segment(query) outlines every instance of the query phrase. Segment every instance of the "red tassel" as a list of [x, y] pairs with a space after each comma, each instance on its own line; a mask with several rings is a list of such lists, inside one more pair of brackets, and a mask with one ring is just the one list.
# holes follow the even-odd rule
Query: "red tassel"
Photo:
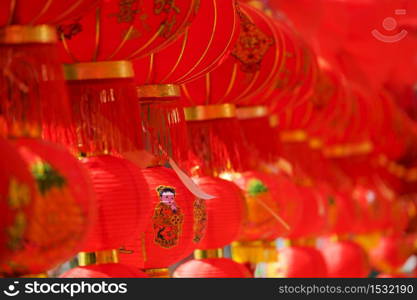
[[189, 146], [183, 108], [180, 104], [177, 98], [146, 98], [146, 102], [141, 100], [141, 105], [142, 121], [144, 133], [144, 142], [145, 148], [158, 158], [159, 162], [167, 160], [166, 154], [180, 164], [188, 161]]
[[[7, 27], [0, 31], [0, 35], [4, 35], [0, 41], [0, 68], [1, 72], [0, 81], [0, 119], [2, 126], [1, 135], [11, 137], [32, 137], [37, 138], [42, 136], [46, 139], [67, 144], [75, 138], [71, 129], [71, 117], [67, 92], [53, 34], [50, 43], [37, 43], [33, 42], [12, 44], [7, 42], [8, 29]], [[12, 26], [8, 28], [18, 29], [17, 35], [28, 28], [21, 26]], [[33, 31], [36, 27], [28, 27]], [[41, 30], [48, 30], [47, 26]]]
[[119, 153], [137, 150], [142, 148], [140, 117], [140, 108], [137, 100], [135, 87], [132, 78], [120, 78], [118, 79], [76, 80], [68, 81], [71, 102], [77, 137], [77, 145], [79, 151], [92, 154], [97, 153], [106, 153], [110, 152]]
[[192, 162], [194, 166], [200, 166], [201, 170], [195, 171], [201, 175], [217, 175], [223, 172], [238, 171], [242, 170], [242, 162], [244, 155], [240, 152], [245, 148], [243, 136], [239, 126], [239, 121], [235, 118], [220, 119], [201, 121], [192, 121], [187, 123], [188, 133], [192, 151], [196, 156], [196, 161]]
[[245, 169], [253, 169], [257, 167], [260, 161], [263, 161], [267, 163], [272, 163], [278, 157], [278, 133], [270, 125], [269, 120], [269, 116], [265, 116], [265, 117], [240, 120], [239, 123], [245, 139], [245, 144], [247, 148], [246, 152], [251, 156], [248, 159], [244, 161], [245, 165]]

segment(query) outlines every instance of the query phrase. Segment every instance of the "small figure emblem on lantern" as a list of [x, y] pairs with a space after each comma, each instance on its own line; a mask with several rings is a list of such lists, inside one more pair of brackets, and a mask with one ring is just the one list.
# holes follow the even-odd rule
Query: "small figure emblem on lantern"
[[182, 212], [175, 200], [176, 193], [175, 188], [167, 186], [158, 186], [157, 191], [160, 201], [155, 209], [153, 217], [153, 227], [155, 235], [154, 242], [164, 248], [170, 248], [177, 245], [181, 233], [184, 217]]

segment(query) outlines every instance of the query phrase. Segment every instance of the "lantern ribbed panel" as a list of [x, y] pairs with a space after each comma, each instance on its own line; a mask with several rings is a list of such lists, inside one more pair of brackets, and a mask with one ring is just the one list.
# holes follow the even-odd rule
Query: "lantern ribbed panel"
[[99, 0], [88, 0], [66, 1], [67, 2], [52, 0], [54, 1], [46, 0], [34, 0], [30, 1], [22, 0], [3, 0], [0, 5], [0, 27], [16, 24], [26, 25], [49, 24], [56, 24], [61, 22], [78, 16], [86, 12], [100, 2]]
[[322, 278], [327, 277], [327, 270], [326, 263], [321, 253], [317, 250], [315, 248], [303, 246], [292, 246], [290, 247], [286, 247], [279, 251], [278, 258], [279, 256], [278, 267], [276, 271], [279, 277], [294, 278]]
[[253, 277], [248, 269], [243, 265], [233, 261], [227, 258], [211, 258], [213, 259], [191, 260], [179, 266], [175, 271], [173, 277], [176, 278], [249, 278]]
[[116, 263], [109, 263], [111, 264], [89, 265], [91, 266], [77, 267], [69, 270], [59, 276], [61, 278], [145, 278], [149, 277], [144, 273], [130, 266], [120, 264]]
[[[142, 234], [138, 234], [131, 236], [131, 241], [124, 243], [119, 253], [120, 262], [126, 264], [143, 269], [153, 269], [166, 268], [186, 257], [191, 254], [197, 244], [193, 242], [194, 234], [193, 230], [194, 222], [194, 215], [193, 206], [196, 199], [187, 189], [173, 170], [163, 167], [142, 169], [142, 173], [147, 183], [153, 215], [149, 218], [150, 222]], [[176, 214], [165, 207], [163, 215], [159, 213], [162, 203], [157, 189], [162, 186], [173, 188], [175, 192], [174, 200], [179, 209]], [[173, 223], [173, 217], [178, 220]], [[181, 217], [182, 213], [182, 220], [178, 221]]]
[[202, 177], [195, 180], [198, 186], [206, 193], [216, 197], [212, 199], [206, 200], [208, 224], [207, 225], [206, 234], [197, 246], [200, 249], [213, 249], [222, 248], [234, 241], [239, 235], [242, 229], [243, 222], [245, 211], [244, 201], [243, 196], [239, 188], [233, 183], [222, 179], [207, 177]]
[[366, 254], [362, 248], [357, 244], [351, 241], [343, 241], [339, 242], [330, 242], [326, 243], [321, 251], [325, 259], [327, 265], [329, 277], [334, 278], [358, 278], [367, 277], [370, 270], [369, 268]]
[[127, 160], [107, 155], [102, 155], [95, 157], [86, 158], [81, 161], [89, 171], [96, 194], [98, 210], [97, 213], [97, 220], [82, 250], [89, 252], [110, 249], [117, 249], [133, 236], [138, 234], [143, 231], [150, 221], [151, 211], [151, 204], [147, 184], [139, 168], [131, 162]]
[[16, 251], [20, 251], [24, 245], [24, 239], [28, 232], [27, 226], [19, 229], [22, 220], [32, 220], [33, 204], [36, 200], [35, 188], [35, 184], [33, 179], [24, 160], [20, 155], [16, 147], [12, 144], [5, 140], [0, 138], [0, 167], [2, 171], [0, 173], [0, 209], [1, 213], [0, 224], [0, 274], [13, 274], [6, 266]]
[[[198, 0], [180, 0], [168, 2], [154, 1], [132, 1], [104, 0], [99, 7], [91, 11], [81, 18], [62, 23], [57, 29], [63, 41], [61, 49], [62, 62], [67, 63], [126, 59], [130, 60], [138, 57], [142, 57], [159, 50], [168, 45], [190, 24], [198, 10]], [[173, 26], [166, 26], [168, 23]]]
[[144, 58], [133, 61], [136, 73], [135, 80], [138, 85], [149, 84], [180, 84], [197, 79], [209, 72], [219, 65], [232, 49], [235, 43], [239, 33], [239, 19], [236, 13], [235, 0], [202, 0], [200, 4], [200, 10], [195, 19], [190, 26], [186, 28], [183, 34], [172, 44], [159, 52], [155, 52]]

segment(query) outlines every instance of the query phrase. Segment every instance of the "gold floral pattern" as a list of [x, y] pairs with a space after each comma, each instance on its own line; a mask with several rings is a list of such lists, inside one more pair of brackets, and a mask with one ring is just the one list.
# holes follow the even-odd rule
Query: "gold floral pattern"
[[200, 241], [204, 236], [207, 224], [207, 216], [206, 205], [205, 200], [198, 198], [196, 198], [193, 205], [194, 219], [193, 231], [194, 233], [193, 242], [196, 243], [200, 242]]
[[231, 54], [234, 57], [242, 63], [241, 68], [243, 72], [249, 73], [253, 73], [259, 70], [262, 62], [266, 54], [270, 48], [274, 43], [273, 39], [260, 30], [255, 24], [251, 22], [247, 16], [240, 12], [241, 24], [241, 32], [237, 42]]

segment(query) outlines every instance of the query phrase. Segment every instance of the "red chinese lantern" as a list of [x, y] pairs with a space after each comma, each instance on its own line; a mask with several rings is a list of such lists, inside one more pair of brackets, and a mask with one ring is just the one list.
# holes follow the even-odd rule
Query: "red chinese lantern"
[[130, 266], [120, 264], [110, 263], [109, 264], [91, 265], [90, 266], [78, 267], [71, 269], [64, 273], [59, 276], [59, 278], [145, 278], [149, 277], [145, 273], [134, 268]]
[[28, 231], [21, 249], [15, 253], [9, 258], [9, 262], [0, 266], [1, 272], [10, 276], [17, 276], [42, 273], [61, 263], [69, 258], [79, 250], [89, 231], [92, 217], [94, 195], [86, 172], [75, 158], [63, 148], [40, 140], [25, 139], [16, 141], [19, 151], [27, 162], [28, 166], [36, 181], [38, 193], [36, 199], [33, 203], [33, 216], [27, 220]]
[[198, 249], [207, 249], [205, 250], [222, 248], [234, 241], [239, 235], [242, 229], [243, 222], [245, 211], [244, 200], [240, 189], [233, 183], [222, 179], [207, 177], [195, 178], [195, 181], [204, 192], [216, 197], [212, 199], [206, 200], [207, 216], [208, 221], [205, 235], [197, 245]]
[[327, 270], [326, 263], [320, 251], [312, 247], [302, 246], [291, 246], [283, 248], [279, 252], [279, 258], [275, 274], [277, 277], [294, 278], [322, 278], [327, 277]]
[[239, 23], [234, 0], [221, 1], [217, 0], [205, 0], [200, 2], [200, 11], [193, 22], [175, 42], [161, 51], [133, 61], [135, 70], [135, 81], [137, 85], [139, 99], [142, 109], [145, 137], [152, 153], [158, 153], [161, 146], [176, 162], [187, 161], [189, 148], [182, 105], [180, 103], [180, 89], [178, 85], [202, 76], [216, 67], [231, 50], [239, 33]]
[[82, 162], [89, 172], [96, 195], [98, 207], [97, 216], [97, 220], [92, 230], [82, 248], [86, 252], [92, 252], [104, 250], [118, 249], [120, 247], [135, 234], [143, 232], [148, 225], [152, 214], [150, 197], [146, 181], [138, 167], [128, 160], [107, 155], [84, 158]]
[[140, 113], [134, 81], [134, 72], [131, 63], [126, 60], [144, 56], [166, 46], [175, 39], [180, 32], [190, 23], [198, 9], [197, 0], [165, 1], [132, 1], [104, 0], [98, 8], [83, 17], [60, 25], [58, 29], [61, 40], [61, 53], [62, 61], [66, 63], [65, 67], [66, 77], [68, 81], [72, 106], [78, 137], [77, 147], [83, 152], [93, 153], [114, 152], [137, 152], [141, 147], [141, 132]]
[[[188, 123], [189, 137], [192, 142], [191, 147], [199, 160], [196, 164], [202, 166], [202, 171], [209, 175], [240, 168], [242, 160], [239, 153], [244, 147], [237, 120], [234, 105], [264, 90], [274, 79], [282, 61], [281, 44], [281, 39], [278, 31], [272, 20], [259, 11], [241, 2], [239, 12], [241, 27], [240, 35], [230, 54], [224, 60], [220, 66], [202, 78], [181, 86], [183, 94], [182, 100], [185, 107], [185, 116]], [[230, 80], [224, 81], [226, 74]]]
[[36, 200], [35, 189], [35, 184], [26, 164], [15, 146], [3, 139], [0, 139], [0, 150], [1, 148], [0, 163], [2, 171], [0, 174], [0, 190], [1, 196], [0, 207], [2, 214], [0, 221], [0, 267], [0, 274], [4, 274], [5, 270], [3, 265], [11, 264], [13, 263], [11, 259], [15, 253], [24, 249], [25, 243], [25, 238], [28, 234], [28, 230], [27, 221], [32, 219], [33, 204]]
[[331, 278], [343, 278], [350, 277], [355, 278], [368, 276], [370, 270], [366, 254], [362, 248], [357, 244], [351, 241], [341, 241], [337, 242], [327, 242], [321, 250], [326, 262], [328, 271], [328, 276]]
[[63, 21], [76, 17], [84, 13], [99, 3], [99, 0], [83, 0], [70, 3], [62, 3], [62, 1], [35, 0], [30, 2], [18, 0], [4, 0], [0, 5], [0, 27], [8, 26], [17, 24], [22, 25], [54, 24], [58, 24]]
[[65, 143], [73, 141], [74, 137], [71, 130], [70, 111], [63, 75], [56, 46], [57, 38], [55, 29], [46, 25], [32, 26], [11, 25], [13, 26], [0, 27], [0, 67], [3, 71], [0, 81], [0, 108], [2, 112], [0, 118], [3, 127], [0, 131], [0, 135], [12, 137], [43, 137], [48, 139]]
[[382, 272], [391, 274], [394, 273], [398, 273], [403, 265], [412, 254], [412, 244], [408, 241], [402, 236], [394, 236], [386, 236], [381, 238], [376, 246], [369, 250], [369, 255], [371, 263], [376, 269]]
[[207, 258], [209, 259], [191, 260], [186, 262], [178, 267], [175, 271], [173, 275], [174, 278], [249, 278], [253, 277], [249, 271], [245, 266], [227, 258]]
[[201, 200], [192, 195], [180, 180], [173, 170], [163, 167], [144, 169], [142, 172], [146, 180], [153, 210], [153, 214], [148, 225], [142, 234], [136, 234], [131, 240], [124, 243], [119, 250], [120, 262], [126, 264], [145, 270], [152, 277], [164, 277], [168, 276], [168, 267], [186, 257], [193, 251], [199, 239], [201, 239], [201, 231], [193, 230], [204, 226], [195, 226], [195, 222], [205, 222], [205, 219], [194, 220], [194, 216], [201, 213], [201, 205], [197, 205]]

